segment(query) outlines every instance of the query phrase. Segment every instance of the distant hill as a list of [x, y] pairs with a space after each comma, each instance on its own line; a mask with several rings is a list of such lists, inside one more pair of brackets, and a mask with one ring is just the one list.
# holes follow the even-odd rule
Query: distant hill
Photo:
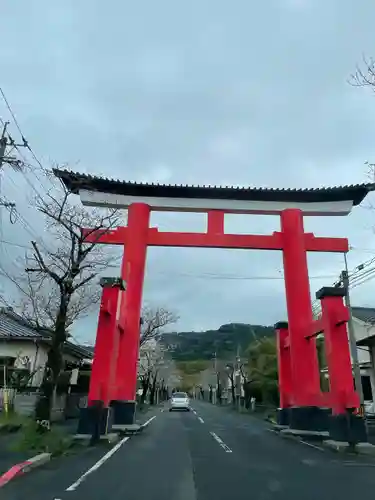
[[201, 332], [172, 332], [161, 335], [160, 339], [172, 356], [177, 361], [206, 360], [212, 359], [215, 351], [218, 359], [226, 359], [235, 353], [238, 345], [243, 353], [250, 343], [258, 338], [275, 335], [273, 327], [268, 326], [244, 324], [240, 323], [232, 323], [223, 325], [217, 330], [209, 330]]

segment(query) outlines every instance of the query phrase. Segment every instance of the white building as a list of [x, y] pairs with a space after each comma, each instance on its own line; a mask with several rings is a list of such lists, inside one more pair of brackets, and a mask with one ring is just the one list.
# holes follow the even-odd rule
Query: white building
[[356, 339], [358, 358], [360, 365], [363, 391], [364, 393], [364, 401], [375, 401], [375, 308], [359, 307], [352, 307], [353, 326]]
[[[27, 373], [31, 374], [28, 380], [27, 386], [37, 388], [41, 384], [51, 339], [51, 335], [46, 332], [38, 332], [33, 326], [20, 316], [11, 308], [0, 308], [0, 388], [4, 384], [4, 368], [8, 378], [11, 372], [24, 372], [27, 378]], [[87, 347], [74, 344], [70, 342], [64, 342], [64, 358], [65, 368], [72, 370], [76, 367], [89, 364], [93, 356], [92, 348]]]

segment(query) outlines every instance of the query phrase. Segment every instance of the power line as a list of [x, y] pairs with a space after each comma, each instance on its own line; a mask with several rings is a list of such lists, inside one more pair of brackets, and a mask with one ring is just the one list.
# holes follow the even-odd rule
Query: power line
[[[235, 276], [215, 274], [200, 274], [178, 273], [174, 273], [173, 272], [173, 276], [183, 277], [208, 279], [229, 280], [284, 280], [284, 276]], [[334, 274], [329, 276], [311, 276], [310, 279], [329, 279], [334, 277]], [[171, 276], [172, 274], [167, 271], [163, 271], [159, 273], [161, 274]]]
[[[12, 110], [10, 105], [8, 101], [2, 88], [0, 86], [0, 92], [5, 103], [9, 111], [18, 130], [22, 138], [23, 139], [24, 139], [23, 135], [17, 120], [13, 111]], [[26, 142], [26, 141], [27, 140], [23, 141]]]
[[[10, 114], [17, 129], [20, 135], [22, 140], [22, 144], [15, 144], [8, 132], [8, 134], [11, 145], [16, 149], [19, 155], [22, 158], [23, 162], [18, 161], [22, 166], [30, 168], [28, 169], [34, 176], [37, 179], [45, 193], [48, 193], [45, 186], [45, 182], [42, 182], [38, 176], [35, 171], [37, 167], [31, 164], [25, 157], [20, 150], [20, 147], [27, 148], [38, 165], [50, 183], [54, 186], [50, 178], [46, 174], [48, 170], [43, 167], [42, 163], [36, 155], [29, 142], [25, 137], [23, 133], [20, 125], [11, 106], [9, 101], [6, 96], [2, 88], [0, 86], [0, 93]], [[21, 171], [26, 181], [29, 185], [35, 192], [41, 201], [43, 201], [43, 198], [32, 182], [28, 179], [24, 171], [21, 168]]]
[[32, 247], [17, 243], [7, 241], [7, 240], [0, 239], [0, 243], [1, 243], [5, 245], [14, 246], [12, 247], [17, 247], [30, 250], [32, 249]]

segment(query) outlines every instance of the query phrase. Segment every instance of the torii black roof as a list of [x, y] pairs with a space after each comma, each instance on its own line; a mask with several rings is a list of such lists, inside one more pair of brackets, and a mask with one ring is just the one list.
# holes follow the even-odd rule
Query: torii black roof
[[268, 201], [310, 203], [344, 201], [352, 200], [354, 205], [359, 205], [368, 193], [375, 190], [375, 184], [369, 183], [342, 186], [298, 189], [258, 188], [252, 187], [181, 185], [142, 183], [105, 178], [56, 168], [52, 170], [70, 191], [77, 194], [80, 189], [121, 195], [142, 197], [207, 199]]

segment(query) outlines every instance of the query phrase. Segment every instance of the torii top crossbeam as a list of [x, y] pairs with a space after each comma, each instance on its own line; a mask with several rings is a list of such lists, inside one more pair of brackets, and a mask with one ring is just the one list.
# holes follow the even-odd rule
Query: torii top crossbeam
[[133, 203], [139, 202], [146, 203], [154, 211], [206, 212], [214, 210], [221, 210], [226, 213], [259, 214], [277, 215], [287, 208], [296, 208], [301, 210], [304, 215], [322, 216], [345, 215], [349, 214], [353, 206], [359, 205], [368, 193], [375, 189], [375, 184], [361, 184], [348, 186], [307, 189], [288, 189], [248, 188], [178, 185], [151, 184], [122, 181], [104, 178], [54, 168], [54, 173], [65, 185], [68, 189], [79, 195], [84, 205], [118, 208], [127, 208]]

